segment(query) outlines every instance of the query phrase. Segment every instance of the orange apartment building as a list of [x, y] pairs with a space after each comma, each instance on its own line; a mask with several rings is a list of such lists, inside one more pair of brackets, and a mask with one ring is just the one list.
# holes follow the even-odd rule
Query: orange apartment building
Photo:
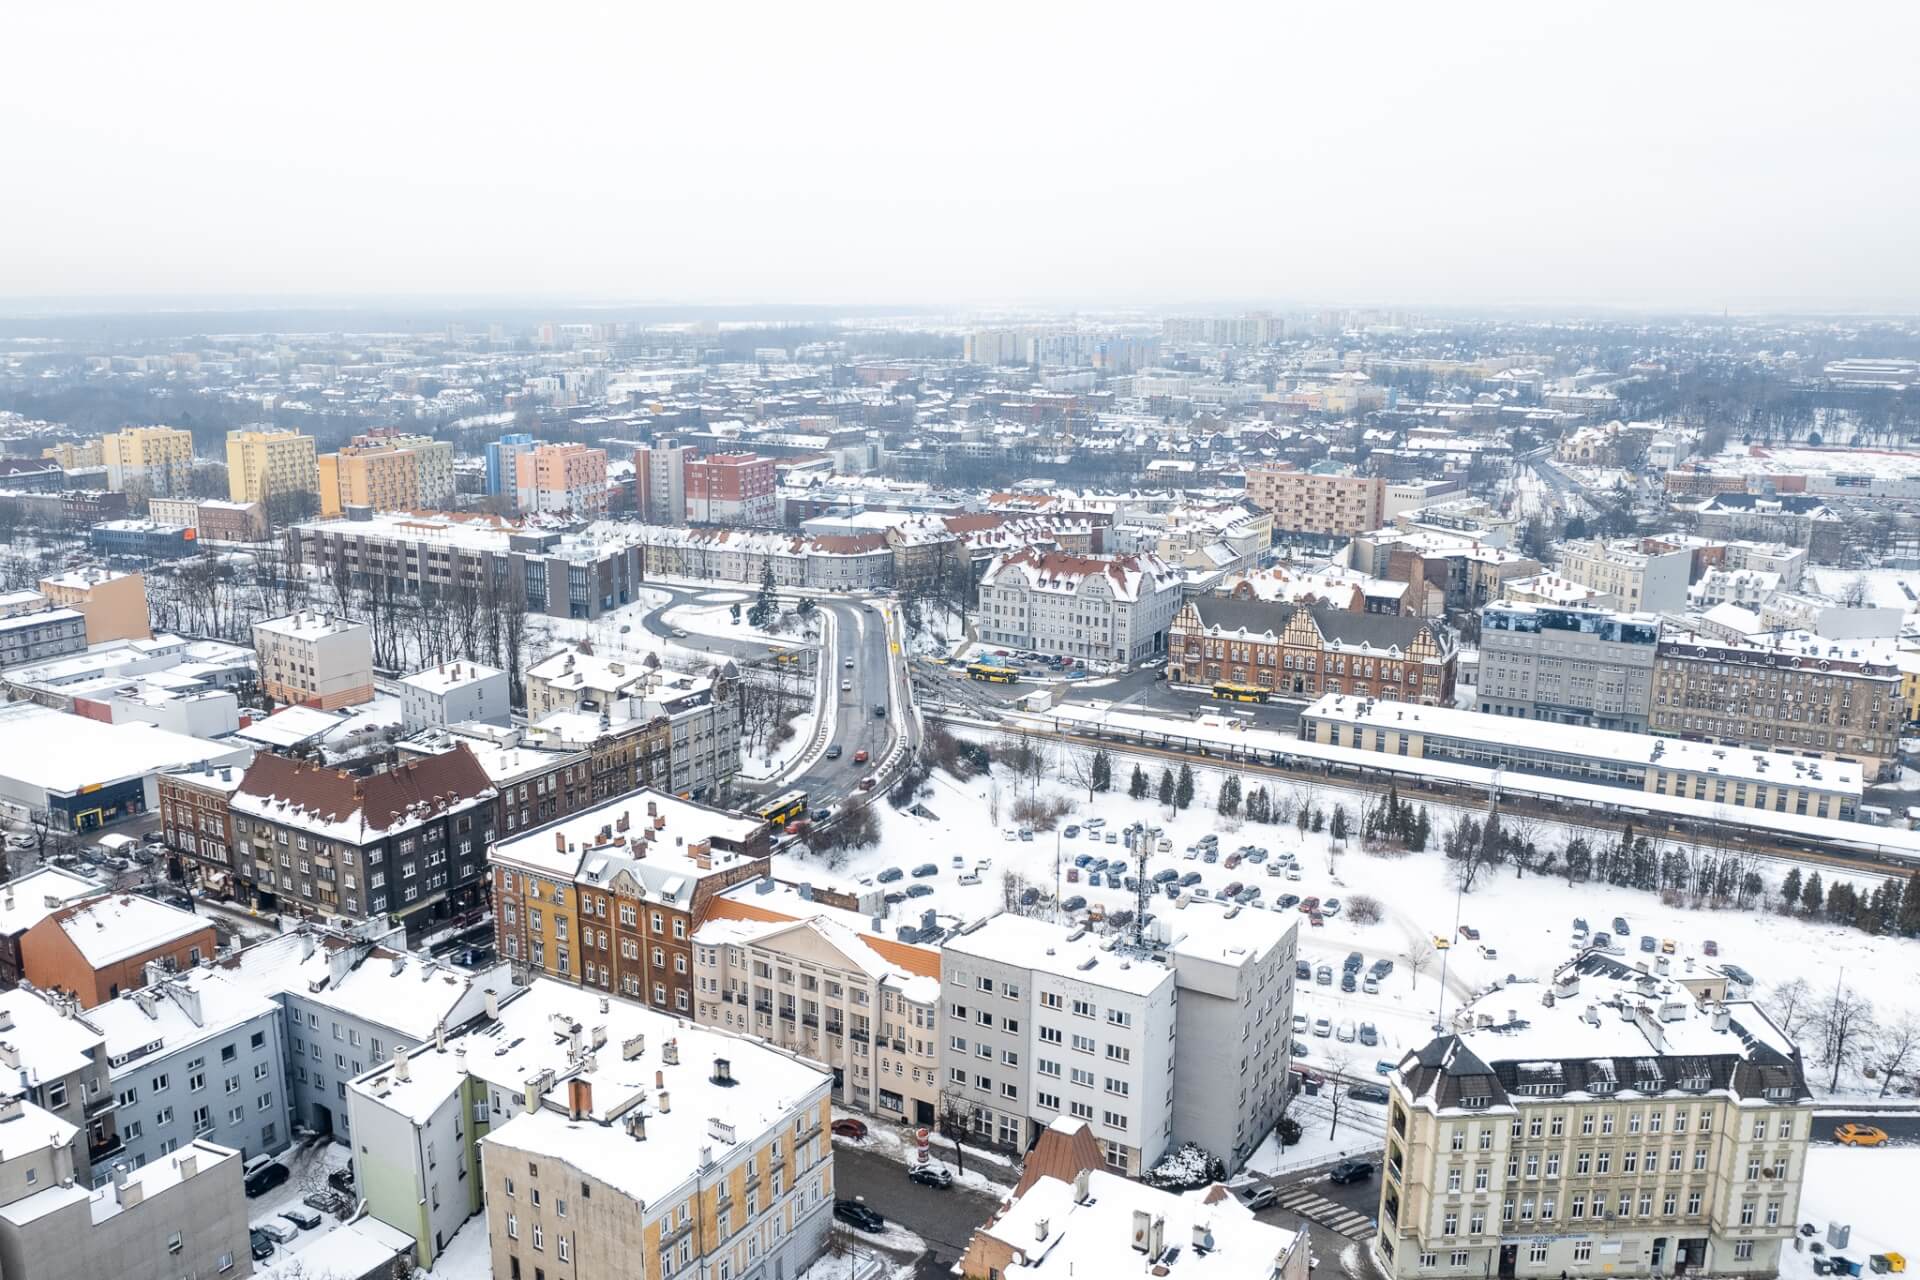
[[775, 522], [775, 469], [773, 461], [750, 452], [721, 453], [685, 462], [686, 519], [693, 524], [719, 524], [753, 527], [771, 527]]
[[75, 609], [85, 617], [86, 639], [89, 646], [116, 640], [143, 640], [151, 638], [149, 609], [144, 578], [140, 572], [118, 572], [92, 566], [39, 580], [38, 589], [56, 607]]
[[47, 915], [21, 935], [19, 946], [22, 976], [41, 990], [60, 990], [73, 994], [84, 1007], [91, 1008], [147, 984], [146, 965], [156, 961], [173, 970], [184, 970], [216, 955], [216, 940], [212, 925], [201, 917], [144, 896], [106, 893], [74, 901]]
[[1287, 466], [1269, 465], [1246, 468], [1246, 488], [1249, 501], [1273, 514], [1275, 531], [1330, 537], [1350, 537], [1377, 528], [1382, 524], [1383, 484], [1381, 477], [1297, 470]]
[[586, 516], [604, 515], [607, 505], [607, 456], [604, 450], [577, 444], [540, 444], [513, 457], [515, 498], [519, 509], [524, 512], [565, 512]]

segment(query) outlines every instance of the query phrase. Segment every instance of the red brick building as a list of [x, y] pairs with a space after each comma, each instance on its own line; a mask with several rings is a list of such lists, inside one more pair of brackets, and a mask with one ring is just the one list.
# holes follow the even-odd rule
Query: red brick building
[[1271, 690], [1276, 694], [1311, 699], [1326, 693], [1354, 694], [1431, 705], [1452, 705], [1458, 652], [1452, 633], [1438, 624], [1410, 616], [1353, 612], [1320, 605], [1302, 606], [1221, 596], [1199, 596], [1185, 602], [1174, 617], [1169, 648], [1168, 681], [1196, 685], [1231, 683]]
[[195, 869], [203, 886], [223, 895], [233, 895], [233, 843], [230, 798], [244, 779], [244, 768], [220, 767], [157, 775], [156, 782], [164, 835], [173, 860], [178, 861], [180, 870]]
[[146, 984], [146, 964], [156, 960], [175, 970], [187, 969], [216, 954], [216, 938], [211, 924], [194, 914], [143, 896], [109, 893], [78, 900], [58, 909], [27, 930], [19, 940], [22, 977], [44, 990], [58, 989], [72, 994], [89, 1009]]
[[773, 461], [750, 452], [724, 453], [685, 462], [686, 519], [692, 524], [720, 524], [767, 528], [774, 524], [776, 475]]

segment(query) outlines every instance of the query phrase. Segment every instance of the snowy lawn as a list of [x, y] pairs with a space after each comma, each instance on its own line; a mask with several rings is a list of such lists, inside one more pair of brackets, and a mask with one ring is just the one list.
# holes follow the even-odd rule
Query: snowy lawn
[[[930, 1159], [953, 1173], [956, 1184], [997, 1198], [1004, 1195], [1018, 1180], [1020, 1170], [1016, 1163], [1001, 1153], [970, 1146], [964, 1152], [964, 1171], [957, 1163], [952, 1143], [934, 1132], [929, 1139]], [[902, 1178], [916, 1160], [917, 1147], [911, 1126], [893, 1124], [865, 1114], [836, 1108], [835, 1119], [855, 1117], [867, 1125], [867, 1135], [863, 1140], [834, 1135], [835, 1145], [873, 1152], [902, 1165]]]
[[[1920, 1234], [1907, 1234], [1913, 1230], [1913, 1189], [1920, 1180], [1920, 1147], [1851, 1148], [1817, 1143], [1808, 1147], [1799, 1221], [1814, 1224], [1819, 1233], [1811, 1239], [1824, 1243], [1829, 1222], [1851, 1226], [1851, 1239], [1842, 1254], [1865, 1265], [1873, 1253], [1900, 1252], [1908, 1256], [1910, 1272], [1920, 1254]], [[1779, 1275], [1788, 1280], [1812, 1277], [1812, 1253], [1789, 1250], [1783, 1252]]]
[[1327, 1097], [1302, 1094], [1296, 1098], [1288, 1113], [1303, 1126], [1300, 1142], [1282, 1149], [1276, 1132], [1270, 1134], [1249, 1160], [1242, 1173], [1269, 1176], [1310, 1168], [1349, 1156], [1378, 1159], [1384, 1148], [1384, 1107], [1341, 1099], [1337, 1126]]

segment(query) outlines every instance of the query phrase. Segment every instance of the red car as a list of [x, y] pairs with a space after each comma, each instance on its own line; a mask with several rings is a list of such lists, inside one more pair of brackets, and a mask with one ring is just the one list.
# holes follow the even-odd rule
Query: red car
[[1320, 904], [1320, 899], [1316, 896], [1307, 898], [1301, 902], [1299, 909], [1302, 913], [1309, 914], [1313, 914], [1317, 912]]
[[1471, 926], [1462, 924], [1459, 928], [1458, 932], [1460, 936], [1468, 940], [1477, 941], [1481, 936], [1479, 931], [1475, 928]]
[[865, 749], [860, 749], [855, 752], [853, 759], [855, 764], [863, 764], [867, 762], [869, 758], [869, 752]]
[[1324, 916], [1320, 912], [1316, 911], [1310, 914], [1309, 919], [1311, 927], [1323, 927], [1325, 920]]
[[831, 1126], [832, 1133], [836, 1136], [857, 1140], [864, 1140], [867, 1135], [867, 1126], [862, 1120], [847, 1117], [834, 1120]]

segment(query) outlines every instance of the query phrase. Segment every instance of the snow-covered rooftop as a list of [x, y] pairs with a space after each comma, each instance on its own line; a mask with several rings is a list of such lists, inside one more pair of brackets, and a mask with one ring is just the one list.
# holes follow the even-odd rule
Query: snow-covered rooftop
[[222, 970], [198, 967], [170, 976], [160, 983], [125, 993], [84, 1013], [85, 1020], [104, 1034], [108, 1059], [127, 1058], [176, 1049], [276, 1012], [280, 1006], [252, 984], [237, 982]]
[[463, 660], [420, 671], [402, 678], [400, 684], [431, 694], [441, 695], [499, 677], [504, 674], [501, 670], [469, 661]]
[[39, 922], [67, 901], [100, 892], [103, 887], [99, 882], [50, 865], [42, 866], [7, 883], [0, 901], [0, 935], [9, 935], [21, 932]]
[[251, 749], [205, 741], [136, 721], [112, 724], [34, 706], [10, 718], [5, 732], [0, 732], [0, 776], [56, 793], [73, 794], [85, 787], [143, 777], [160, 771], [203, 763], [245, 765], [251, 756]]
[[1093, 986], [1136, 995], [1151, 994], [1174, 980], [1172, 969], [1148, 959], [1130, 957], [1104, 948], [1101, 934], [1002, 912], [946, 941], [945, 951], [1019, 966]]
[[81, 1020], [63, 1015], [38, 992], [17, 989], [0, 994], [0, 1042], [19, 1050], [21, 1071], [0, 1076], [0, 1098], [20, 1093], [24, 1083], [54, 1080], [87, 1069], [104, 1037]]
[[679, 906], [689, 905], [701, 877], [737, 864], [744, 856], [727, 848], [711, 847], [702, 855], [696, 846], [717, 841], [735, 847], [749, 845], [767, 825], [759, 817], [681, 800], [666, 793], [643, 788], [588, 810], [549, 823], [516, 838], [495, 843], [489, 854], [492, 861], [537, 871], [551, 877], [609, 886], [625, 874], [647, 897]]
[[196, 914], [143, 895], [110, 893], [77, 901], [51, 913], [56, 925], [91, 967], [99, 969], [146, 952], [160, 950], [209, 929], [208, 923]]
[[302, 611], [279, 618], [260, 620], [253, 623], [254, 631], [295, 639], [311, 640], [352, 631], [366, 631], [365, 625], [319, 612]]

